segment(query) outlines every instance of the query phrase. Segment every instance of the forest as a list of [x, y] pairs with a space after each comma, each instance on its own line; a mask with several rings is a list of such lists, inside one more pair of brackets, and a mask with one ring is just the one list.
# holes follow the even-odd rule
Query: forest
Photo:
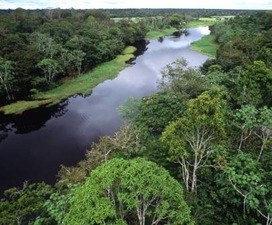
[[35, 93], [53, 88], [68, 77], [74, 77], [85, 71], [92, 69], [97, 65], [110, 60], [114, 58], [124, 50], [125, 46], [130, 44], [145, 37], [146, 30], [142, 23], [133, 23], [128, 20], [123, 20], [115, 23], [106, 13], [100, 11], [94, 10], [87, 11], [83, 13], [77, 12], [70, 12], [59, 10], [51, 10], [39, 12], [35, 11], [29, 11], [22, 9], [17, 9], [9, 13], [3, 11], [0, 15], [0, 34], [1, 38], [0, 49], [0, 72], [1, 86], [0, 90], [1, 104], [6, 104], [12, 101], [20, 99], [26, 99]]
[[[201, 16], [216, 15], [237, 15], [252, 14], [254, 10], [249, 11], [235, 10], [231, 11], [225, 10], [186, 10], [162, 9], [160, 10], [152, 9], [132, 10], [134, 9], [96, 10], [68, 10], [56, 9], [34, 10], [26, 10], [19, 8], [15, 10], [0, 10], [0, 35], [1, 39], [0, 48], [0, 106], [8, 104], [15, 101], [39, 98], [38, 93], [46, 91], [58, 86], [68, 79], [73, 78], [83, 72], [90, 71], [98, 65], [113, 59], [124, 50], [126, 46], [132, 45], [144, 39], [148, 31], [170, 28], [180, 29], [185, 27], [186, 23]], [[136, 21], [126, 18], [129, 14], [131, 18], [141, 18]]]
[[[158, 92], [140, 99], [129, 98], [124, 106], [119, 108], [123, 119], [123, 124], [118, 132], [110, 136], [103, 136], [87, 150], [85, 158], [73, 167], [61, 166], [55, 185], [25, 182], [21, 187], [16, 187], [6, 190], [0, 202], [0, 224], [29, 224], [42, 225], [65, 224], [70, 225], [95, 224], [135, 225], [188, 224], [231, 224], [235, 225], [260, 224], [272, 225], [272, 72], [272, 12], [262, 12], [243, 14], [239, 12], [236, 16], [217, 23], [210, 27], [212, 37], [218, 45], [216, 57], [207, 60], [200, 69], [191, 68], [183, 58], [168, 65], [163, 69]], [[11, 12], [2, 12], [0, 22], [0, 68], [1, 100], [5, 95], [5, 104], [13, 99], [28, 98], [33, 92], [52, 88], [67, 77], [74, 76], [116, 56], [128, 45], [144, 38], [151, 25], [172, 26], [180, 29], [187, 25], [184, 15], [174, 14], [165, 16], [165, 20], [141, 20], [136, 23], [130, 20], [112, 20], [108, 13], [94, 10], [82, 12], [53, 11], [31, 12], [18, 9]]]

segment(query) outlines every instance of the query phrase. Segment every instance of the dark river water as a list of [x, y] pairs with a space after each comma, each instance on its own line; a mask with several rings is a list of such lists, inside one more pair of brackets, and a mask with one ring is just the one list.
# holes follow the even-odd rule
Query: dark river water
[[7, 188], [20, 185], [26, 180], [30, 182], [38, 182], [43, 181], [54, 184], [56, 175], [61, 163], [68, 166], [74, 165], [83, 158], [86, 150], [90, 146], [91, 142], [98, 140], [100, 136], [112, 134], [120, 127], [121, 121], [118, 111], [118, 107], [124, 103], [127, 97], [131, 96], [139, 98], [150, 94], [156, 92], [157, 88], [157, 82], [160, 77], [160, 72], [163, 67], [179, 58], [184, 57], [188, 61], [190, 66], [200, 66], [208, 57], [196, 52], [190, 50], [190, 43], [209, 33], [208, 28], [194, 28], [189, 30], [190, 36], [172, 37], [167, 37], [161, 42], [154, 40], [150, 41], [144, 54], [137, 57], [133, 65], [123, 70], [115, 79], [106, 81], [95, 87], [90, 95], [86, 96], [77, 96], [71, 97], [59, 105], [49, 108], [42, 108], [26, 112], [22, 115], [9, 117], [0, 116], [0, 191]]

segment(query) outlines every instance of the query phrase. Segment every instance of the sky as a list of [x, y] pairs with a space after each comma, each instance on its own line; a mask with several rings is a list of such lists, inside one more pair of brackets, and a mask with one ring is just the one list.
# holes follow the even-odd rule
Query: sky
[[217, 8], [222, 9], [259, 9], [272, 10], [272, 0], [0, 0], [0, 9], [14, 9], [18, 8], [31, 9], [56, 8], [66, 8], [83, 9], [106, 8], [208, 8], [213, 9]]

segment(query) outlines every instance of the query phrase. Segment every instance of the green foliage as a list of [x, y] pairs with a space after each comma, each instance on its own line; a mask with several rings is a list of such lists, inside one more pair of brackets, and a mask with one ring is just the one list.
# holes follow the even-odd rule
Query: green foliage
[[84, 51], [79, 50], [75, 50], [71, 52], [72, 58], [71, 56], [72, 60], [71, 61], [74, 65], [78, 73], [78, 75], [79, 75], [81, 71], [82, 65], [83, 60], [86, 54], [87, 53], [82, 52]]
[[[167, 142], [171, 140], [178, 143], [171, 143], [173, 147], [170, 147], [170, 152], [179, 154], [179, 150], [184, 149], [186, 145], [186, 140], [189, 135], [197, 135], [198, 129], [206, 130], [205, 135], [210, 136], [208, 135], [215, 136], [220, 139], [226, 135], [225, 131], [226, 113], [226, 103], [222, 98], [222, 94], [220, 89], [214, 89], [202, 93], [198, 98], [189, 100], [187, 104], [187, 108], [183, 116], [169, 125], [163, 133], [162, 140]], [[175, 133], [174, 137], [170, 138], [170, 137]]]
[[124, 53], [113, 60], [104, 64], [99, 66], [92, 71], [86, 74], [82, 74], [76, 78], [63, 83], [63, 84], [51, 90], [44, 92], [40, 92], [36, 95], [32, 96], [33, 100], [23, 101], [18, 101], [9, 105], [4, 106], [0, 107], [0, 111], [6, 114], [20, 114], [27, 110], [32, 108], [36, 108], [43, 105], [51, 105], [56, 104], [69, 97], [69, 96], [81, 93], [82, 94], [90, 93], [90, 90], [100, 83], [106, 79], [111, 79], [118, 75], [121, 70], [127, 66], [126, 61], [134, 57], [132, 53], [136, 49], [130, 45]]
[[[166, 170], [153, 163], [140, 158], [132, 160], [114, 159], [94, 170], [86, 182], [76, 190], [71, 199], [71, 207], [64, 220], [68, 223], [77, 224], [114, 224], [117, 222], [125, 224], [127, 219], [133, 215], [137, 215], [139, 224], [151, 223], [156, 221], [159, 222], [174, 224], [192, 224], [190, 217], [190, 212], [188, 207], [182, 197], [183, 195], [182, 187], [172, 178]], [[129, 220], [130, 225], [133, 222]]]
[[[111, 20], [108, 14], [100, 10], [88, 12], [72, 10], [50, 9], [42, 11], [28, 11], [22, 9], [7, 13], [1, 13], [0, 32], [1, 39], [0, 48], [0, 56], [9, 61], [16, 63], [16, 76], [12, 77], [12, 86], [14, 91], [8, 90], [10, 94], [6, 94], [7, 87], [1, 88], [0, 93], [2, 97], [6, 95], [9, 100], [18, 99], [28, 99], [33, 92], [31, 90], [36, 89], [40, 91], [44, 91], [44, 87], [36, 87], [32, 84], [37, 84], [37, 80], [44, 75], [45, 79], [50, 82], [54, 79], [55, 84], [59, 85], [62, 78], [70, 78], [68, 80], [76, 74], [80, 74], [82, 70], [89, 71], [98, 65], [113, 59], [124, 50], [127, 44], [144, 39], [147, 31], [144, 23], [140, 22], [136, 23], [131, 21], [127, 22], [115, 22]], [[48, 88], [52, 89], [53, 87], [49, 85]], [[11, 30], [10, 26], [14, 27]], [[61, 73], [62, 76], [57, 76]]]
[[184, 25], [185, 25], [181, 16], [177, 14], [172, 14], [174, 15], [169, 16], [169, 18], [168, 18], [170, 26], [174, 27], [178, 29], [180, 29], [184, 27]]
[[237, 66], [241, 66], [245, 67], [250, 64], [253, 64], [254, 61], [259, 60], [263, 61], [267, 66], [271, 66], [271, 61], [269, 57], [269, 47], [271, 44], [271, 37], [269, 40], [268, 35], [270, 27], [269, 22], [271, 18], [271, 14], [262, 12], [248, 17], [244, 17], [238, 16], [217, 24], [212, 28], [212, 33], [215, 37], [216, 42], [219, 44], [219, 48], [217, 58], [217, 62], [222, 66], [225, 71], [229, 71]]
[[31, 84], [33, 88], [33, 89], [30, 90], [36, 89], [38, 91], [34, 91], [34, 93], [32, 92], [34, 94], [38, 94], [39, 91], [45, 91], [49, 89], [50, 85], [50, 84], [45, 77], [35, 77], [31, 82]]
[[[270, 151], [270, 147], [272, 132], [271, 133], [272, 127], [272, 110], [266, 107], [260, 108], [258, 109], [253, 106], [248, 106], [244, 106], [235, 112], [234, 117], [235, 125], [240, 129], [241, 133], [240, 141], [238, 150], [245, 149], [249, 146], [254, 146], [253, 150], [259, 149], [259, 152], [251, 151], [251, 154], [258, 155], [257, 160], [260, 160], [263, 153], [264, 149]], [[256, 136], [260, 141], [260, 142], [256, 140]], [[252, 145], [248, 145], [249, 142]]]
[[225, 93], [221, 89], [217, 88], [213, 88], [208, 91], [204, 92], [195, 99], [189, 100], [187, 104], [187, 114], [189, 118], [196, 126], [199, 125], [214, 130], [212, 134], [216, 134], [217, 137], [223, 138], [226, 134], [225, 135], [226, 111], [227, 110], [225, 101], [223, 98]]
[[237, 207], [242, 206], [244, 216], [249, 213], [253, 211], [258, 214], [266, 220], [268, 224], [272, 222], [271, 217], [271, 207], [272, 203], [271, 194], [271, 180], [265, 178], [265, 174], [261, 167], [261, 165], [248, 154], [239, 151], [237, 155], [230, 160], [224, 174], [222, 174], [217, 178], [217, 182], [220, 188], [220, 193], [223, 198], [227, 197], [229, 203]]
[[151, 135], [160, 135], [167, 125], [171, 122], [178, 118], [183, 114], [184, 108], [184, 104], [181, 100], [174, 96], [173, 97], [167, 93], [157, 93], [150, 96], [145, 97], [140, 100], [134, 99], [128, 99], [128, 103], [120, 108], [120, 109], [124, 119], [131, 121], [137, 126], [141, 128], [142, 130], [147, 132]]
[[186, 25], [187, 28], [201, 27], [206, 26], [210, 26], [214, 25], [217, 21], [216, 18], [204, 17], [200, 18], [195, 18], [188, 21]]
[[[24, 185], [22, 189], [15, 188], [6, 191], [4, 196], [0, 201], [0, 224], [49, 224], [153, 224], [191, 224], [189, 205], [196, 223], [201, 225], [216, 224], [271, 224], [272, 210], [271, 135], [272, 125], [271, 98], [272, 89], [271, 13], [261, 12], [255, 15], [231, 17], [211, 27], [213, 37], [219, 46], [216, 58], [206, 62], [201, 71], [189, 68], [186, 62], [181, 59], [167, 66], [162, 72], [162, 79], [160, 83], [160, 92], [139, 100], [131, 100], [122, 110], [126, 118], [132, 125], [123, 127], [112, 136], [101, 137], [99, 143], [93, 143], [84, 160], [74, 167], [61, 166], [55, 192], [45, 184]], [[102, 81], [113, 77], [124, 67], [127, 59], [133, 57], [132, 53], [135, 49], [129, 48], [114, 60], [94, 69], [91, 73], [78, 75], [75, 80], [70, 80], [70, 76], [89, 70], [101, 63], [112, 59], [122, 52], [125, 45], [144, 38], [147, 31], [170, 32], [171, 26], [180, 27], [182, 21], [191, 21], [195, 24], [204, 23], [214, 23], [217, 18], [197, 19], [200, 15], [212, 16], [210, 10], [189, 12], [175, 9], [142, 9], [138, 11], [133, 9], [117, 10], [119, 17], [138, 16], [132, 19], [110, 19], [108, 14], [97, 10], [78, 11], [72, 10], [48, 9], [41, 13], [18, 9], [7, 13], [0, 12], [0, 77], [2, 77], [0, 91], [1, 97], [7, 95], [6, 88], [9, 92], [10, 98], [32, 94], [36, 101], [22, 101], [5, 108], [8, 112], [18, 112], [41, 105], [54, 104], [75, 93], [85, 93]], [[51, 87], [46, 77], [42, 78], [42, 71], [34, 67], [39, 63], [58, 85], [59, 79], [69, 80], [57, 88], [46, 92], [40, 92]], [[127, 160], [138, 156], [142, 156], [167, 168], [168, 172], [155, 164], [139, 158]], [[169, 173], [181, 180], [186, 190], [184, 195], [181, 185], [170, 177]], [[54, 73], [54, 64], [63, 69], [61, 77]], [[107, 10], [114, 15], [117, 11]], [[111, 159], [118, 156], [125, 159]], [[241, 12], [235, 11], [227, 11], [236, 14]]]
[[32, 184], [25, 183], [22, 189], [14, 188], [9, 189], [5, 191], [4, 196], [0, 201], [0, 224], [3, 225], [9, 224], [10, 225], [31, 223], [36, 220], [34, 219], [39, 216], [44, 216], [46, 219], [43, 224], [47, 224], [50, 219], [46, 213], [44, 206], [45, 201], [49, 198], [50, 195], [53, 191], [52, 187], [44, 183]]
[[[63, 224], [64, 217], [65, 215], [68, 211], [70, 206], [69, 202], [75, 189], [77, 186], [73, 185], [75, 186], [70, 185], [69, 187], [69, 191], [61, 194], [57, 192], [55, 192], [51, 194], [49, 199], [45, 201], [43, 207], [45, 208], [45, 212], [47, 212], [49, 218], [55, 222], [52, 224]], [[42, 225], [46, 223], [47, 218], [40, 215], [37, 219], [36, 217], [35, 224], [33, 225]]]
[[177, 29], [175, 28], [164, 28], [166, 29], [158, 30], [152, 30], [147, 33], [146, 38], [150, 40], [150, 39], [152, 40], [153, 39], [157, 39], [164, 36], [173, 34], [173, 33], [177, 31]]
[[188, 67], [188, 64], [185, 59], [182, 58], [172, 63], [167, 65], [162, 71], [162, 78], [159, 83], [159, 86], [161, 90], [168, 93], [172, 96], [176, 97], [180, 99], [185, 100], [196, 97], [203, 91], [207, 89], [208, 85], [202, 77], [199, 71], [196, 69]]
[[203, 37], [198, 41], [191, 43], [191, 46], [192, 50], [198, 51], [203, 54], [213, 57], [215, 57], [218, 48], [217, 44], [216, 44], [213, 36], [211, 35], [207, 35]]
[[267, 104], [271, 104], [271, 100], [272, 82], [272, 71], [266, 67], [266, 65], [261, 61], [254, 61], [253, 65], [248, 66], [247, 70], [243, 73], [241, 74], [241, 78], [238, 91], [241, 91], [242, 95], [240, 100], [242, 104], [250, 104], [259, 106], [262, 105]]
[[0, 56], [0, 89], [4, 90], [7, 96], [8, 100], [12, 100], [13, 98], [12, 92], [11, 85], [14, 80], [14, 70], [15, 70], [13, 61], [7, 60], [6, 60]]
[[46, 80], [49, 82], [53, 81], [55, 76], [59, 73], [62, 72], [62, 68], [61, 67], [57, 61], [49, 58], [46, 58], [37, 64], [37, 67], [41, 69], [43, 72]]
[[132, 158], [137, 156], [141, 156], [145, 147], [141, 143], [140, 135], [141, 131], [133, 125], [128, 123], [124, 123], [120, 128], [121, 129], [111, 136], [104, 136], [100, 138], [98, 143], [92, 143], [91, 147], [86, 153], [86, 159], [79, 162], [77, 166], [73, 167], [67, 167], [62, 165], [60, 170], [58, 174], [58, 181], [56, 185], [58, 188], [63, 189], [69, 187], [70, 184], [76, 184], [84, 182], [89, 173], [97, 167], [106, 162], [115, 156], [120, 156], [126, 158]]
[[198, 170], [202, 167], [215, 167], [223, 163], [224, 148], [221, 146], [224, 142], [226, 135], [225, 128], [226, 130], [226, 111], [227, 113], [226, 103], [222, 98], [221, 89], [215, 88], [205, 92], [195, 99], [192, 99], [188, 101], [186, 110], [183, 116], [166, 127], [165, 131], [162, 134], [162, 140], [168, 147], [168, 149], [171, 159], [179, 163], [181, 167], [183, 176], [183, 180], [187, 190], [192, 192], [196, 191], [197, 185], [197, 178]]

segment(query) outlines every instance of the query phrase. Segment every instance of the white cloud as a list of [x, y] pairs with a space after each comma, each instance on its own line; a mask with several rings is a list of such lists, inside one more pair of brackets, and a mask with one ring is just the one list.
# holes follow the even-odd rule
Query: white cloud
[[49, 7], [58, 8], [73, 8], [77, 9], [96, 8], [211, 8], [234, 9], [272, 9], [272, 0], [220, 0], [193, 0], [189, 1], [181, 0], [149, 0], [144, 2], [142, 1], [120, 0], [60, 0], [0, 0], [0, 9], [7, 9], [9, 8], [14, 9], [19, 7], [28, 9], [45, 8]]

